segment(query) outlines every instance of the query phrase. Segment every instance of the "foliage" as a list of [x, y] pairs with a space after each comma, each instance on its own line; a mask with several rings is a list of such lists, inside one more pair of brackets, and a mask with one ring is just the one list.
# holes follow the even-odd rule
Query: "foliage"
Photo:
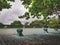
[[58, 21], [56, 19], [52, 19], [49, 23], [49, 26], [52, 28], [56, 28], [58, 25]]
[[1, 22], [0, 24], [0, 28], [3, 28], [4, 26]]
[[14, 0], [0, 0], [0, 11], [5, 8], [7, 8], [7, 9], [11, 7], [10, 3], [7, 2], [9, 1], [13, 1], [14, 3]]
[[[30, 12], [32, 16], [33, 14], [34, 18], [36, 15], [37, 19], [39, 15], [40, 16], [43, 15], [44, 17], [43, 21], [42, 22], [46, 25], [50, 22], [46, 21], [48, 20], [47, 17], [48, 15], [52, 15], [54, 12], [57, 13], [57, 11], [60, 11], [60, 0], [30, 0], [26, 1], [28, 0], [22, 0], [24, 1], [23, 4], [24, 6], [25, 4], [25, 7], [29, 9], [29, 14]], [[53, 24], [52, 26], [54, 27], [55, 25], [55, 27], [59, 24], [54, 24], [58, 22], [54, 20], [55, 21], [52, 20], [51, 22], [53, 23], [50, 23], [50, 25]], [[60, 19], [59, 18], [59, 20], [60, 20]], [[60, 22], [59, 23], [60, 25]], [[33, 24], [34, 24], [34, 23], [33, 22]]]
[[26, 3], [28, 5], [33, 5], [31, 7], [27, 7], [29, 8], [29, 12], [31, 12], [31, 15], [39, 16], [40, 14], [39, 15], [40, 11], [42, 15], [43, 14], [45, 16], [46, 16], [53, 13], [55, 11], [60, 10], [60, 0], [30, 0], [26, 1], [28, 0], [22, 0], [25, 1], [23, 3], [26, 7]]
[[[60, 0], [21, 0], [23, 1], [23, 5], [30, 10], [28, 11], [30, 12], [26, 12], [24, 16], [20, 16], [19, 18], [24, 18], [25, 16], [27, 20], [28, 19], [31, 17], [29, 17], [29, 13], [31, 13], [31, 15], [35, 16], [33, 17], [37, 16], [38, 19], [38, 15], [39, 16], [43, 15], [44, 17], [45, 18], [41, 21], [36, 20], [32, 22], [29, 26], [27, 25], [28, 23], [25, 24], [26, 27], [35, 27], [33, 26], [38, 27], [43, 27], [43, 25], [48, 24], [49, 24], [49, 27], [53, 28], [57, 27], [60, 28], [60, 16], [59, 19], [53, 19], [49, 22], [47, 22], [47, 16], [50, 15], [52, 15], [55, 11], [57, 14], [57, 11], [60, 11]], [[11, 7], [10, 3], [7, 2], [9, 1], [13, 1], [14, 2], [16, 0], [0, 0], [0, 11], [5, 8], [10, 8]], [[16, 21], [14, 22], [10, 25], [7, 27], [22, 27], [24, 26], [20, 23], [22, 22]], [[5, 25], [0, 25], [3, 26]]]
[[34, 20], [36, 21], [31, 21], [33, 22], [29, 25], [36, 28], [40, 28], [44, 26], [43, 25], [42, 21], [38, 20]]
[[26, 22], [24, 26], [23, 24], [23, 27], [28, 28], [30, 28], [29, 22]]
[[19, 28], [23, 27], [23, 26], [20, 21], [15, 21], [10, 25], [8, 25], [8, 28]]
[[24, 17], [28, 20], [30, 17], [28, 12], [26, 12], [23, 16], [19, 16], [19, 18], [24, 18]]

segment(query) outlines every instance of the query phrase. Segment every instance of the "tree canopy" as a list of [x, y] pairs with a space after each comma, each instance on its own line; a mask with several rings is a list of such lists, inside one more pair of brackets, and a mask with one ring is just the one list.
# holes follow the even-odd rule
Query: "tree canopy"
[[38, 16], [42, 15], [41, 14], [45, 16], [47, 16], [53, 14], [53, 12], [55, 12], [59, 10], [60, 10], [60, 0], [22, 0], [24, 1], [23, 4], [24, 6], [25, 4], [25, 7], [29, 8], [29, 13], [30, 11], [31, 15]]
[[[47, 19], [46, 19], [48, 15], [52, 15], [54, 12], [57, 13], [57, 11], [60, 11], [60, 0], [20, 0], [24, 2], [22, 3], [25, 7], [26, 8], [30, 9], [29, 10], [29, 12], [25, 13], [25, 15], [18, 18], [22, 18], [26, 17], [26, 19], [27, 19], [31, 18], [29, 17], [29, 13], [35, 17], [36, 15], [37, 19], [39, 15], [40, 16], [42, 15], [46, 18], [44, 19], [43, 20], [43, 21], [36, 21], [32, 22], [31, 26], [32, 25], [35, 24], [33, 25], [39, 25], [40, 27], [39, 22], [41, 24], [43, 22], [43, 24], [47, 23]], [[0, 12], [2, 9], [6, 9], [7, 7], [7, 9], [11, 7], [11, 4], [7, 2], [10, 1], [14, 2], [16, 0], [0, 0]], [[55, 28], [58, 24], [60, 28], [60, 16], [58, 20], [58, 21], [54, 19], [49, 22], [50, 27], [54, 27], [55, 25]], [[14, 25], [17, 23], [17, 25], [21, 26], [20, 25], [20, 22], [18, 21], [16, 21], [11, 24]], [[58, 22], [58, 23], [57, 24], [57, 22]], [[27, 23], [26, 24], [27, 26]], [[37, 23], [38, 23], [39, 24], [37, 24]]]
[[7, 8], [7, 9], [11, 7], [10, 3], [7, 2], [9, 1], [13, 1], [14, 2], [16, 0], [0, 0], [0, 11], [5, 8]]
[[[29, 13], [35, 17], [35, 15], [38, 19], [38, 15], [39, 16], [43, 15], [44, 17], [43, 21], [45, 24], [46, 25], [50, 22], [46, 20], [48, 20], [47, 16], [49, 15], [53, 15], [54, 13], [58, 15], [59, 16], [57, 13], [57, 11], [60, 11], [60, 0], [21, 0], [24, 1], [23, 4], [25, 7], [29, 9]], [[51, 23], [49, 24], [52, 24], [53, 23], [53, 27], [55, 26], [55, 27], [59, 24], [60, 24], [60, 22], [58, 20], [58, 24], [57, 23], [57, 22], [52, 20], [51, 22], [53, 22]], [[59, 20], [60, 20], [60, 18], [58, 19]], [[54, 22], [55, 22], [56, 23], [54, 23]], [[46, 26], [45, 25], [45, 27], [46, 27]]]

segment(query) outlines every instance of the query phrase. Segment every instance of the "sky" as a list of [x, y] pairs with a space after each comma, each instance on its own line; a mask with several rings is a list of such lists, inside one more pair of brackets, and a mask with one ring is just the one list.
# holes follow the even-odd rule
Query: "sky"
[[[26, 13], [25, 12], [29, 11], [25, 8], [24, 7], [22, 4], [22, 1], [19, 0], [15, 0], [15, 2], [7, 2], [10, 3], [12, 5], [11, 8], [7, 9], [2, 9], [4, 10], [0, 11], [0, 23], [7, 25], [9, 25], [15, 21], [16, 21], [16, 20], [21, 22], [23, 25], [27, 22], [31, 23], [33, 21], [37, 19], [36, 17], [34, 18], [33, 19], [31, 15], [29, 20], [27, 20], [24, 18], [21, 19], [17, 17], [22, 16]], [[43, 16], [42, 15], [42, 17], [43, 17]]]

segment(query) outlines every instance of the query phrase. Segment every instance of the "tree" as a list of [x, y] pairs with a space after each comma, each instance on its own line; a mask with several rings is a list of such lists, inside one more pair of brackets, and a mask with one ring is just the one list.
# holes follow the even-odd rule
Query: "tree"
[[23, 26], [20, 21], [13, 21], [15, 22], [11, 23], [12, 24], [7, 27], [14, 28], [22, 28]]
[[7, 2], [9, 1], [13, 1], [14, 2], [16, 0], [0, 0], [0, 11], [5, 8], [7, 8], [7, 9], [11, 7], [10, 3]]
[[0, 24], [0, 28], [3, 28], [4, 26], [1, 22]]
[[[55, 12], [59, 10], [60, 10], [60, 0], [30, 0], [26, 1], [28, 0], [23, 0], [24, 2], [23, 3], [25, 6], [26, 7], [29, 8], [29, 13], [30, 11], [31, 15], [38, 16], [36, 17], [40, 16], [40, 13], [43, 14], [44, 17], [47, 18], [45, 17], [51, 14], [53, 14], [53, 12]], [[30, 5], [31, 5], [31, 6], [30, 7]], [[28, 6], [29, 7], [27, 7], [27, 6]]]
[[43, 25], [42, 21], [38, 20], [34, 20], [36, 21], [31, 21], [33, 22], [29, 25], [32, 27], [38, 28], [42, 28], [43, 26]]
[[[47, 17], [48, 15], [52, 15], [53, 13], [57, 13], [57, 11], [60, 11], [60, 0], [21, 0], [24, 1], [23, 4], [25, 7], [29, 9], [29, 13], [35, 17], [35, 15], [38, 19], [38, 16], [43, 15], [44, 17], [45, 22], [49, 22], [47, 20], [48, 18]], [[44, 24], [47, 25], [49, 23]], [[45, 25], [45, 27], [46, 27], [46, 26]]]
[[29, 28], [29, 22], [26, 22], [24, 26], [25, 28]]
[[[60, 11], [60, 0], [20, 0], [23, 1], [23, 5], [30, 10], [28, 11], [30, 12], [25, 13], [25, 16], [22, 17], [28, 17], [25, 19], [29, 19], [30, 18], [29, 15], [30, 14], [34, 16], [35, 17], [36, 15], [37, 18], [42, 15], [44, 16], [44, 17], [43, 21], [45, 25], [49, 24], [48, 23], [47, 18], [48, 20], [47, 16], [49, 15], [52, 15], [54, 12], [57, 13], [57, 11]], [[14, 2], [16, 0], [0, 0], [0, 11], [5, 8], [10, 8], [11, 7], [10, 3], [7, 2], [9, 1], [13, 1]], [[59, 19], [59, 25], [60, 23], [60, 17]], [[20, 16], [20, 18], [21, 18], [21, 17]], [[45, 27], [46, 27], [46, 26], [45, 26]]]
[[49, 23], [49, 27], [52, 28], [59, 28], [58, 25], [59, 27], [58, 21], [59, 23], [58, 19], [51, 19], [51, 21]]
[[[60, 0], [30, 0], [26, 1], [28, 0], [23, 0], [24, 2], [23, 3], [25, 6], [26, 7], [29, 8], [29, 12], [31, 12], [31, 15], [37, 16], [41, 15], [39, 13], [43, 14], [45, 17], [50, 14], [53, 14], [53, 12], [60, 10]], [[30, 5], [31, 5], [31, 6], [30, 7]], [[27, 7], [27, 6], [28, 6], [29, 7]]]

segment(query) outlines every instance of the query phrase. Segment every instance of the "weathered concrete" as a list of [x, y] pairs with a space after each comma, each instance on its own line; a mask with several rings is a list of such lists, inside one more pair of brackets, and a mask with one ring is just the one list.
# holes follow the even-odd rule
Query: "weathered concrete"
[[32, 35], [27, 35], [23, 36], [11, 35], [0, 35], [0, 45], [60, 45], [60, 34], [36, 34]]

